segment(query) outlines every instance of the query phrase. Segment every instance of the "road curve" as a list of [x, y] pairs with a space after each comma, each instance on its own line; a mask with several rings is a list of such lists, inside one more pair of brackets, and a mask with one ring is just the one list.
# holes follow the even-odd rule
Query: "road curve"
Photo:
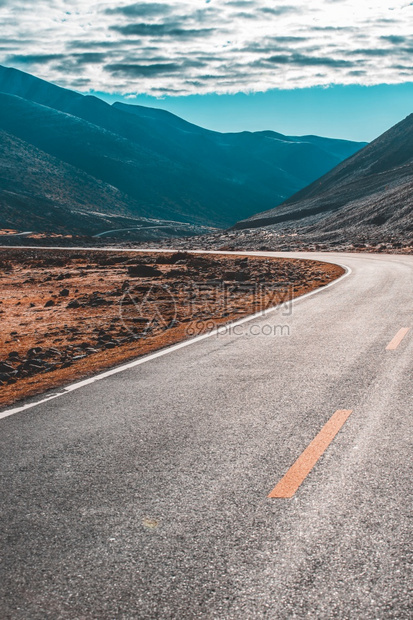
[[[1, 617], [5, 619], [194, 619], [326, 618], [410, 619], [412, 607], [411, 540], [412, 472], [411, 443], [413, 323], [412, 313], [413, 257], [400, 255], [285, 253], [276, 255], [325, 260], [347, 265], [352, 272], [338, 283], [267, 316], [187, 346], [0, 420], [2, 489]], [[345, 411], [347, 419], [291, 498], [267, 497], [336, 412]]]

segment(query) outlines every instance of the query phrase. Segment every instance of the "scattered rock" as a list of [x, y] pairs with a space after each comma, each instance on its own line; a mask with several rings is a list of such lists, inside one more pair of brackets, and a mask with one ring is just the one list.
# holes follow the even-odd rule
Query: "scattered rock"
[[50, 348], [44, 353], [49, 356], [56, 356], [56, 355], [60, 356], [61, 354], [61, 352], [57, 349], [53, 347], [51, 348]]
[[170, 263], [173, 264], [177, 264], [179, 261], [182, 264], [191, 258], [190, 254], [186, 252], [175, 252], [170, 258]]
[[91, 347], [89, 346], [91, 346], [89, 342], [83, 341], [85, 342], [81, 342], [78, 346], [79, 349], [87, 349]]
[[162, 272], [156, 268], [152, 266], [143, 264], [138, 264], [136, 265], [132, 265], [128, 267], [128, 275], [132, 277], [158, 277], [162, 275]]
[[97, 307], [107, 305], [112, 305], [113, 301], [105, 299], [106, 298], [100, 297], [97, 293], [93, 293], [91, 297], [87, 303], [88, 306], [93, 307]]
[[32, 361], [28, 363], [29, 368], [36, 371], [40, 371], [44, 369], [44, 365], [38, 360], [34, 361]]
[[43, 351], [42, 347], [34, 347], [30, 349], [29, 349], [27, 353], [28, 358], [29, 357], [32, 357], [39, 354]]
[[175, 269], [171, 269], [171, 270], [165, 273], [165, 276], [169, 278], [179, 278], [186, 274], [185, 273], [185, 272]]
[[0, 362], [0, 371], [1, 373], [5, 373], [14, 372], [14, 368], [12, 365], [7, 362]]
[[225, 271], [223, 274], [223, 279], [225, 280], [242, 282], [247, 281], [250, 279], [250, 274], [244, 271]]

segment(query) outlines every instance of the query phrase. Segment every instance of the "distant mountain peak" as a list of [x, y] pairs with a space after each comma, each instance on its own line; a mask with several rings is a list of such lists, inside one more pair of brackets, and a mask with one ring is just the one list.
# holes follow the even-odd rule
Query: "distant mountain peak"
[[[117, 103], [110, 105], [94, 96], [80, 94], [57, 86], [18, 70], [0, 66], [0, 129], [36, 150], [36, 159], [52, 157], [55, 165], [69, 166], [67, 184], [80, 199], [84, 190], [84, 211], [96, 211], [92, 194], [85, 190], [83, 174], [105, 188], [115, 188], [122, 197], [117, 206], [129, 217], [149, 217], [217, 227], [228, 227], [238, 220], [274, 206], [335, 166], [341, 161], [361, 148], [362, 144], [313, 136], [298, 138], [269, 131], [260, 132], [220, 133], [201, 128], [164, 110]], [[5, 150], [1, 164], [5, 175], [0, 182], [10, 185], [15, 177], [7, 172], [7, 154]], [[45, 172], [44, 194], [45, 204], [52, 180]], [[62, 204], [58, 192], [54, 192], [55, 208]], [[36, 196], [41, 200], [41, 183], [36, 185]], [[11, 224], [13, 210], [10, 203], [8, 212]], [[30, 196], [30, 186], [25, 184], [25, 193]], [[102, 197], [96, 200], [102, 206], [106, 201]], [[7, 199], [4, 193], [3, 204], [7, 207]], [[32, 165], [26, 157], [25, 166]]]

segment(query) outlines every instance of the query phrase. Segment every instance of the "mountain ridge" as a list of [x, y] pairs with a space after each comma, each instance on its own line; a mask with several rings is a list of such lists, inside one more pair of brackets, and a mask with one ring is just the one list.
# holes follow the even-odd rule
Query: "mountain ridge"
[[150, 217], [225, 228], [239, 220], [278, 203], [360, 148], [362, 144], [317, 137], [295, 138], [272, 132], [222, 134], [198, 127], [166, 111], [119, 103], [110, 105], [93, 96], [80, 94], [54, 85], [14, 69], [0, 67], [0, 129], [102, 182], [117, 188], [123, 196], [124, 209], [129, 217]]
[[234, 225], [234, 229], [271, 227], [275, 230], [295, 229], [303, 234], [327, 233], [350, 227], [382, 227], [384, 231], [399, 233], [408, 232], [413, 229], [412, 209], [413, 171], [413, 115], [412, 113], [360, 151], [317, 180], [288, 199], [276, 208], [255, 215]]

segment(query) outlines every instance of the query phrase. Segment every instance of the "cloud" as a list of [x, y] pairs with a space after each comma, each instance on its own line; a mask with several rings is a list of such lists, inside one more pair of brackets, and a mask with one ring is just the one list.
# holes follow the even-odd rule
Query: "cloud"
[[300, 12], [300, 8], [296, 6], [291, 6], [285, 5], [287, 6], [273, 7], [263, 7], [261, 10], [262, 13], [266, 15], [279, 16], [285, 15], [286, 14]]
[[182, 72], [185, 68], [192, 67], [204, 67], [203, 63], [196, 61], [187, 60], [180, 63], [156, 63], [147, 65], [129, 64], [110, 64], [105, 66], [104, 69], [113, 75], [125, 77], [158, 76], [158, 75], [173, 74], [178, 72]]
[[387, 36], [382, 36], [381, 39], [390, 43], [394, 45], [400, 45], [405, 44], [411, 42], [413, 42], [413, 37], [402, 36], [398, 35], [385, 35]]
[[11, 64], [49, 64], [51, 61], [60, 60], [66, 57], [64, 54], [31, 54], [27, 55], [11, 55], [7, 57], [7, 62]]
[[106, 57], [106, 53], [90, 52], [80, 53], [74, 55], [75, 60], [80, 64], [98, 64], [103, 63]]
[[113, 26], [110, 28], [125, 36], [161, 37], [184, 38], [191, 39], [193, 38], [206, 36], [212, 33], [214, 29], [187, 29], [178, 27], [172, 24], [157, 24], [139, 23], [137, 24], [128, 24], [121, 26]]
[[253, 7], [256, 3], [252, 0], [230, 0], [226, 2], [226, 5], [230, 7], [243, 8], [249, 8]]
[[104, 12], [108, 15], [123, 15], [127, 17], [148, 17], [153, 16], [166, 15], [172, 12], [174, 8], [170, 5], [165, 3], [155, 3], [150, 2], [146, 3], [137, 3], [119, 7], [107, 8]]
[[393, 54], [393, 51], [390, 49], [368, 49], [362, 48], [364, 49], [359, 49], [353, 50], [350, 55], [349, 53], [348, 55], [355, 56], [380, 57], [386, 57]]
[[169, 0], [134, 2], [130, 0], [90, 0], [86, 3], [80, 0], [0, 0], [0, 21], [4, 35], [0, 40], [0, 63], [23, 68], [43, 78], [68, 87], [126, 94], [148, 93], [152, 95], [264, 91], [275, 88], [285, 89], [334, 84], [370, 84], [404, 82], [411, 71], [413, 5], [402, 0], [313, 0], [310, 4], [305, 0], [215, 0]]
[[111, 64], [105, 66], [105, 70], [116, 76], [127, 77], [156, 76], [160, 75], [176, 73], [182, 70], [182, 66], [180, 64], [172, 63], [167, 63], [161, 64], [144, 65], [132, 64]]
[[337, 68], [350, 67], [355, 66], [353, 62], [341, 59], [337, 59], [326, 57], [317, 57], [295, 53], [288, 55], [275, 55], [268, 58], [266, 62], [283, 65], [288, 64], [295, 65], [303, 67], [320, 66], [334, 67]]

